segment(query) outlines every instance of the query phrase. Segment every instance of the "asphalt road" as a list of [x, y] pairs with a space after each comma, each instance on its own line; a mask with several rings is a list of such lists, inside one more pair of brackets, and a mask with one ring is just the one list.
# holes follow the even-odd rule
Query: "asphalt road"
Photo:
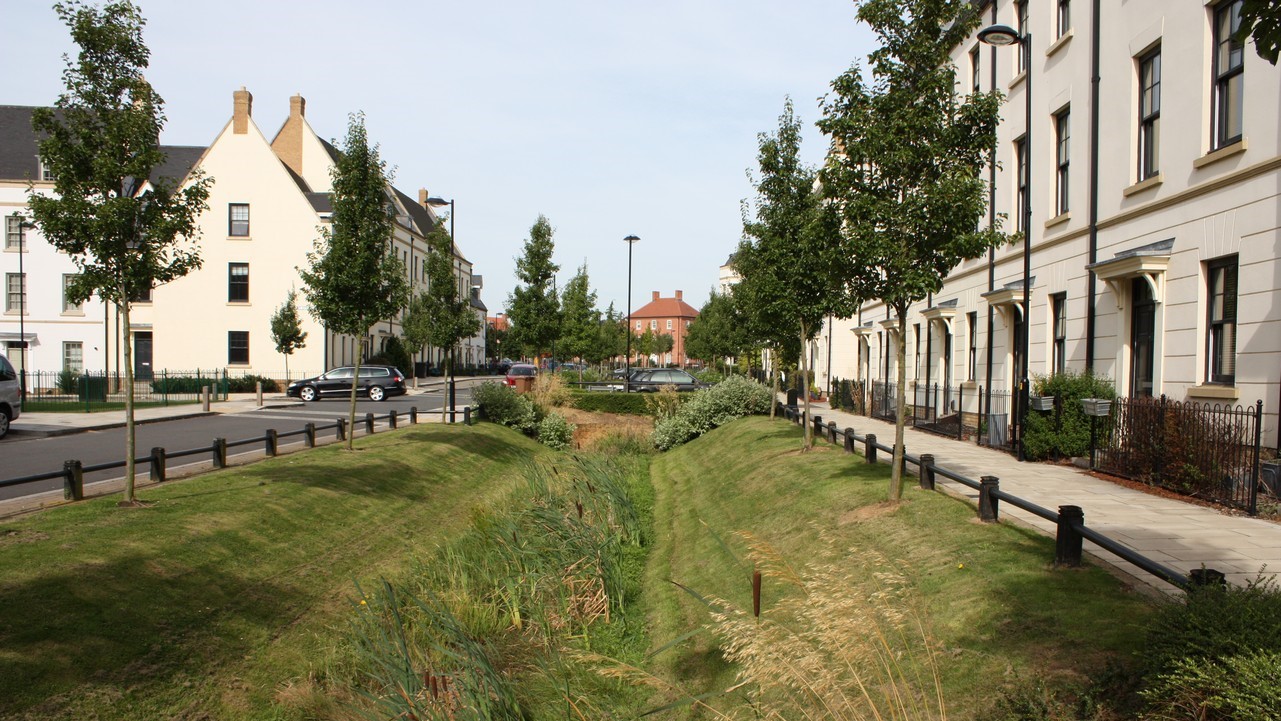
[[[308, 422], [320, 425], [332, 424], [339, 418], [346, 420], [349, 408], [345, 400], [326, 399], [303, 405], [149, 423], [136, 426], [136, 457], [148, 456], [152, 447], [163, 447], [169, 452], [210, 447], [216, 438], [224, 438], [229, 442], [263, 436], [269, 428], [281, 433], [302, 429]], [[0, 463], [0, 480], [61, 470], [65, 460], [79, 460], [85, 466], [124, 460], [125, 428], [113, 428], [44, 438], [11, 437], [4, 440]], [[435, 413], [438, 417], [443, 405], [443, 392], [437, 391], [419, 395], [398, 396], [379, 402], [357, 399], [357, 432], [363, 434], [365, 413], [385, 416], [391, 410], [396, 410], [400, 425], [408, 424], [410, 408], [416, 406], [420, 415]], [[0, 489], [0, 501], [62, 489], [63, 481], [59, 478]], [[180, 472], [183, 466], [210, 462], [212, 453], [201, 454], [168, 460], [168, 473]], [[123, 468], [85, 474], [86, 494], [91, 484], [123, 478]], [[239, 455], [263, 453], [264, 442], [228, 448], [229, 461]], [[459, 408], [471, 402], [470, 389], [459, 386], [456, 391], [456, 403]], [[279, 440], [280, 448], [304, 444], [303, 435]], [[316, 432], [318, 439], [334, 439], [335, 429]], [[138, 464], [138, 475], [144, 479], [149, 471], [147, 464]], [[385, 429], [388, 423], [382, 418], [376, 428]]]

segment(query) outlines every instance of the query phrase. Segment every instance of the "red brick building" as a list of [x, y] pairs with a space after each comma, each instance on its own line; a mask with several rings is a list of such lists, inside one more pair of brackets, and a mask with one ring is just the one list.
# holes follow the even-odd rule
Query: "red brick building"
[[675, 297], [660, 297], [659, 291], [653, 291], [651, 302], [633, 312], [629, 321], [630, 330], [636, 334], [642, 334], [647, 328], [653, 333], [673, 336], [673, 350], [658, 358], [658, 365], [674, 363], [684, 366], [690, 360], [685, 354], [685, 333], [691, 322], [699, 316], [699, 311], [683, 301], [681, 290], [675, 290]]

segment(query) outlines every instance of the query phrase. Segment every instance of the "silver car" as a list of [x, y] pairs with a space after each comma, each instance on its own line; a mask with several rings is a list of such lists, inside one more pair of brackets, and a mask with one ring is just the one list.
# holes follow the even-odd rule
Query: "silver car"
[[11, 422], [19, 417], [21, 408], [21, 389], [18, 375], [14, 367], [4, 355], [0, 353], [0, 439], [8, 433]]

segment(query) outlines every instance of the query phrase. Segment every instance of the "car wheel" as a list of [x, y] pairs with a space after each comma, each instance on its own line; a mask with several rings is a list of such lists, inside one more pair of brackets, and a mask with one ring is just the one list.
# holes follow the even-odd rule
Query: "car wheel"
[[0, 411], [0, 438], [4, 438], [7, 434], [10, 428], [10, 418], [7, 412]]
[[316, 389], [310, 386], [305, 386], [299, 390], [299, 395], [302, 401], [309, 402], [314, 401], [318, 399], [318, 395]]
[[386, 396], [383, 388], [379, 386], [371, 386], [368, 391], [370, 400], [377, 402], [385, 400]]

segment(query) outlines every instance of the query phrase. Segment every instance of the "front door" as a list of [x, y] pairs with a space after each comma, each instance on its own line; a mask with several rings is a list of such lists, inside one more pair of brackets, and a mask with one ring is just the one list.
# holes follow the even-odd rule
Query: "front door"
[[135, 379], [148, 381], [153, 379], [154, 375], [152, 363], [153, 355], [152, 332], [144, 332], [140, 331], [134, 333], [134, 373]]
[[1132, 311], [1131, 325], [1132, 329], [1131, 348], [1132, 352], [1131, 375], [1131, 395], [1135, 397], [1152, 397], [1154, 390], [1154, 357], [1156, 304], [1149, 284], [1144, 278], [1134, 278], [1131, 285]]

